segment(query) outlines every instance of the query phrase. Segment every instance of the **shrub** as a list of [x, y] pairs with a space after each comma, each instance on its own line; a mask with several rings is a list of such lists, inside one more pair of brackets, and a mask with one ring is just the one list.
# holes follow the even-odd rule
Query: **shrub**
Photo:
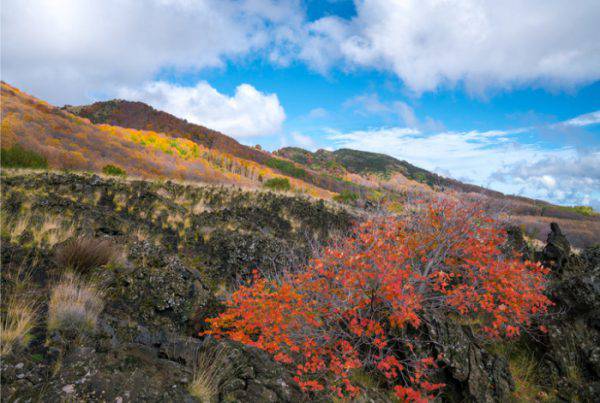
[[125, 176], [127, 172], [123, 169], [117, 166], [111, 164], [107, 164], [109, 165], [105, 165], [102, 169], [102, 172], [107, 175], [116, 176]]
[[289, 181], [287, 178], [283, 178], [279, 177], [281, 178], [272, 178], [264, 182], [263, 186], [270, 189], [275, 190], [283, 191], [287, 191], [291, 189], [291, 186]]
[[31, 150], [27, 150], [18, 144], [16, 144], [9, 148], [1, 148], [0, 153], [0, 161], [2, 167], [21, 168], [25, 168], [44, 169], [48, 168], [47, 158]]
[[17, 347], [25, 347], [28, 343], [30, 331], [34, 328], [36, 319], [36, 311], [34, 303], [24, 295], [19, 296], [14, 295], [7, 300], [5, 312], [0, 323], [0, 339], [1, 345], [0, 350], [0, 354], [5, 355], [10, 353]]
[[84, 333], [93, 332], [96, 325], [97, 319], [103, 308], [102, 294], [93, 283], [85, 281], [73, 273], [66, 273], [57, 284], [52, 287], [50, 294], [50, 298], [48, 308], [48, 331], [54, 330], [69, 331], [79, 333]]
[[351, 204], [355, 203], [358, 199], [358, 195], [356, 193], [346, 190], [344, 190], [337, 195], [333, 197], [334, 200], [340, 203]]
[[546, 269], [537, 264], [522, 261], [518, 255], [504, 255], [501, 249], [507, 234], [478, 208], [441, 200], [399, 217], [389, 217], [369, 220], [358, 226], [353, 234], [338, 244], [325, 249], [322, 257], [313, 260], [305, 269], [283, 275], [273, 281], [256, 275], [253, 284], [241, 287], [234, 293], [222, 315], [207, 321], [211, 327], [205, 334], [224, 336], [267, 351], [278, 361], [294, 367], [295, 379], [303, 390], [316, 393], [322, 391], [344, 398], [356, 398], [362, 391], [352, 380], [352, 373], [364, 369], [391, 388], [401, 401], [419, 401], [432, 398], [445, 385], [430, 383], [427, 375], [436, 365], [434, 357], [428, 356], [417, 335], [424, 316], [456, 314], [471, 322], [475, 333], [492, 338], [517, 336], [521, 328], [528, 326], [535, 315], [545, 312], [550, 302], [544, 295]]
[[298, 167], [292, 162], [276, 158], [271, 158], [267, 161], [266, 165], [270, 167], [278, 170], [284, 173], [293, 177], [300, 178], [304, 178], [307, 176], [307, 172], [303, 169]]
[[80, 236], [67, 241], [58, 248], [55, 254], [55, 260], [61, 266], [84, 274], [95, 268], [105, 265], [113, 261], [116, 257], [115, 245], [111, 240], [84, 236]]

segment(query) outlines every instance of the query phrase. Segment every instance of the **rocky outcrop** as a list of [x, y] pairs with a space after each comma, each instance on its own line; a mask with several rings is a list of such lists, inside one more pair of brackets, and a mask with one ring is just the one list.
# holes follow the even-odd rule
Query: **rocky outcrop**
[[542, 339], [532, 342], [538, 350], [543, 364], [542, 368], [546, 386], [555, 392], [558, 397], [565, 400], [597, 401], [600, 391], [600, 246], [587, 248], [579, 255], [572, 254], [569, 244], [558, 226], [553, 224], [548, 239], [548, 243], [539, 257], [552, 269], [552, 281], [548, 293], [555, 305], [552, 312], [549, 316], [547, 325], [548, 331]]
[[463, 326], [451, 320], [445, 319], [431, 319], [427, 324], [429, 336], [433, 342], [435, 354], [442, 356], [442, 369], [441, 380], [447, 385], [443, 395], [445, 401], [463, 401], [490, 402], [507, 401], [511, 399], [514, 385], [506, 360], [486, 350], [485, 346], [479, 343], [468, 326]]

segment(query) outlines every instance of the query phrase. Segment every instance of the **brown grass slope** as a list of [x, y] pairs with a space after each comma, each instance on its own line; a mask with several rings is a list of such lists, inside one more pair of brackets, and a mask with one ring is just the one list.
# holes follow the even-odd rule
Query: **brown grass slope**
[[[186, 137], [178, 137], [154, 131], [130, 129], [102, 124], [96, 125], [89, 120], [53, 106], [2, 82], [0, 89], [2, 118], [1, 129], [2, 148], [8, 148], [16, 144], [43, 155], [52, 169], [80, 170], [98, 172], [107, 165], [112, 164], [124, 169], [130, 175], [152, 178], [159, 178], [232, 184], [258, 188], [264, 180], [280, 176], [275, 170], [250, 160], [243, 159], [230, 154], [209, 148]], [[293, 191], [329, 199], [333, 194], [295, 178], [290, 178]]]
[[[257, 148], [243, 145], [227, 135], [200, 125], [194, 124], [163, 111], [159, 111], [144, 103], [121, 100], [111, 100], [80, 106], [65, 106], [63, 109], [77, 115], [88, 119], [94, 124], [105, 124], [141, 130], [148, 130], [165, 133], [171, 136], [189, 139], [198, 143], [210, 149], [225, 153], [263, 165], [270, 165], [275, 170], [282, 174], [289, 174], [277, 168], [271, 163], [278, 158], [270, 153]], [[302, 180], [318, 187], [334, 192], [348, 191], [363, 192], [362, 187], [352, 183], [344, 183], [324, 172], [316, 172], [303, 166], [304, 172], [301, 177]]]

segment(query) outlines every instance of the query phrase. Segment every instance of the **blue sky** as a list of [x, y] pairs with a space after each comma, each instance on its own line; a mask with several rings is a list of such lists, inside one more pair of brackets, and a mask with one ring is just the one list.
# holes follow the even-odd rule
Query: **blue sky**
[[38, 0], [27, 2], [8, 0], [2, 6], [2, 79], [54, 104], [76, 104], [117, 97], [140, 100], [187, 119], [225, 132], [245, 144], [260, 144], [270, 151], [285, 146], [334, 149], [345, 147], [385, 153], [441, 174], [506, 192], [544, 199], [561, 204], [588, 204], [600, 209], [600, 29], [600, 4], [596, 1], [508, 1], [503, 2], [412, 0], [309, 1], [245, 0], [150, 0], [142, 4], [133, 0]]

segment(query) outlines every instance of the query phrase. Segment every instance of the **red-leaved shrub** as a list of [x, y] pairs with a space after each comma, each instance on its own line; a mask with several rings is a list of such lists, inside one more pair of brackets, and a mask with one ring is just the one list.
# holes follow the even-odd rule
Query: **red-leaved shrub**
[[481, 334], [491, 337], [516, 336], [523, 327], [530, 325], [533, 317], [546, 311], [549, 301], [544, 295], [546, 269], [537, 263], [523, 262], [518, 255], [501, 251], [507, 235], [496, 223], [475, 206], [445, 201], [437, 201], [398, 217], [370, 220], [359, 225], [351, 236], [326, 250], [302, 270], [271, 280], [256, 275], [252, 285], [242, 286], [233, 295], [224, 313], [208, 321], [212, 328], [203, 334], [224, 336], [267, 351], [277, 360], [293, 367], [298, 385], [307, 392], [332, 393], [340, 397], [355, 397], [362, 391], [352, 380], [352, 373], [359, 368], [386, 382], [402, 401], [423, 401], [438, 393], [444, 385], [429, 383], [427, 374], [436, 364], [436, 358], [424, 355], [413, 335], [429, 314], [453, 314], [470, 321]]

